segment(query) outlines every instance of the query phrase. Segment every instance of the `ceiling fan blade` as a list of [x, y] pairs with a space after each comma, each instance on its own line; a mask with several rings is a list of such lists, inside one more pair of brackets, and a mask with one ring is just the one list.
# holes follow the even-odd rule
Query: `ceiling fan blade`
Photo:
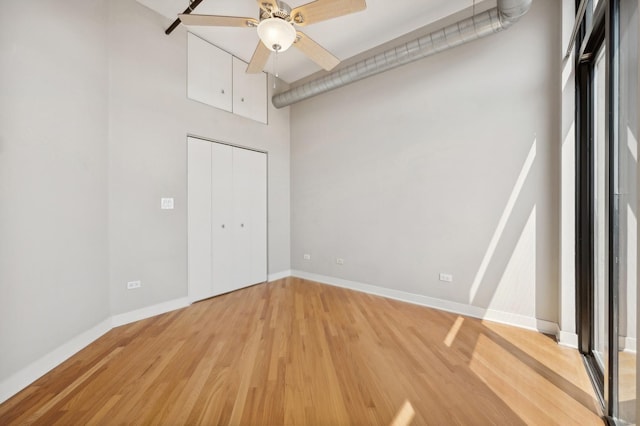
[[253, 74], [262, 72], [269, 58], [271, 51], [266, 47], [262, 41], [259, 41], [257, 46], [249, 63], [246, 72], [249, 73], [253, 73]]
[[308, 57], [323, 68], [328, 71], [332, 69], [340, 63], [340, 60], [302, 32], [298, 31], [297, 34], [297, 40], [294, 42], [294, 46], [301, 50]]
[[272, 11], [276, 11], [279, 9], [277, 5], [277, 1], [275, 0], [257, 0], [257, 2], [259, 6], [263, 11], [271, 13]]
[[185, 14], [180, 14], [178, 16], [182, 23], [186, 25], [203, 26], [212, 26], [235, 27], [253, 27], [257, 26], [258, 22], [256, 19], [250, 18], [225, 16], [211, 15]]
[[293, 9], [291, 13], [292, 21], [297, 25], [302, 26], [322, 21], [357, 12], [366, 9], [366, 0], [316, 0]]

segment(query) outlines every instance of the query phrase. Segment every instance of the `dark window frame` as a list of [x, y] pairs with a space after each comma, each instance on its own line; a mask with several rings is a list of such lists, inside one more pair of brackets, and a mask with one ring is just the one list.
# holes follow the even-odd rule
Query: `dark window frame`
[[[618, 163], [619, 82], [619, 0], [600, 0], [594, 14], [591, 0], [577, 36], [575, 69], [576, 73], [576, 226], [576, 320], [578, 335], [578, 346], [607, 418], [611, 420], [617, 416], [618, 406], [618, 276], [619, 272], [617, 267], [619, 218]], [[606, 370], [601, 370], [593, 355], [594, 339], [594, 273], [593, 256], [595, 244], [594, 223], [594, 162], [593, 153], [595, 138], [593, 133], [594, 99], [593, 87], [595, 62], [599, 51], [606, 46], [606, 105], [605, 134], [607, 139], [609, 180], [608, 187], [608, 277], [607, 299], [608, 304]], [[581, 1], [576, 0], [576, 10]]]

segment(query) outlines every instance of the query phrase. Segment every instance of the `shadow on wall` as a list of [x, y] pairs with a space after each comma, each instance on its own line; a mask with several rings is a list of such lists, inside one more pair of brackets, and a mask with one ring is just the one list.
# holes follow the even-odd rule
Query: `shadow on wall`
[[[558, 322], [560, 150], [558, 104], [562, 82], [558, 74], [560, 60], [558, 2], [534, 2], [530, 13], [511, 31], [483, 41], [443, 52], [437, 57], [399, 68], [301, 103], [292, 108], [292, 269], [475, 307], [473, 311], [492, 310], [535, 328], [536, 319]], [[438, 281], [439, 272], [453, 275], [453, 283]], [[538, 24], [544, 22], [552, 27], [541, 39]], [[519, 56], [525, 44], [531, 52]], [[519, 60], [505, 59], [510, 54]]]
[[[542, 319], [554, 322], [557, 320], [549, 309], [550, 301], [557, 300], [557, 251], [558, 241], [553, 204], [541, 197], [540, 181], [549, 182], [539, 176], [538, 146], [537, 139], [534, 138], [484, 253], [469, 289], [468, 304], [492, 311], [497, 311], [531, 319]], [[532, 327], [537, 327], [536, 323], [528, 323]]]
[[507, 225], [512, 215], [516, 204], [536, 159], [536, 140], [534, 140], [499, 220], [469, 291], [469, 303], [478, 306], [485, 306], [489, 309], [504, 311], [515, 311], [523, 315], [535, 317], [536, 261], [536, 205], [530, 206], [528, 218], [515, 244], [510, 251], [503, 249], [503, 253], [510, 252], [511, 254], [505, 264], [504, 258], [499, 268], [502, 273], [500, 278], [487, 279], [487, 272], [491, 263], [499, 261], [496, 255], [496, 250], [502, 239]]

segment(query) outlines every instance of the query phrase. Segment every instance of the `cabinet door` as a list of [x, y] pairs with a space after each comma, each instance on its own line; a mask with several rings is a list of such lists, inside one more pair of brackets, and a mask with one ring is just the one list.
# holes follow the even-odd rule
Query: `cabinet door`
[[192, 302], [211, 297], [212, 268], [211, 233], [211, 143], [196, 139], [188, 138], [188, 166], [187, 170], [188, 188], [188, 278], [189, 296]]
[[228, 111], [232, 112], [232, 56], [226, 52], [188, 32], [188, 58], [187, 93], [188, 98]]
[[232, 268], [232, 256], [233, 220], [232, 216], [233, 192], [233, 147], [211, 142], [211, 163], [212, 167], [211, 178], [212, 197], [211, 206], [212, 242], [212, 268], [213, 296], [235, 290], [233, 281]]
[[266, 154], [243, 149], [234, 149], [233, 156], [233, 208], [234, 222], [233, 255], [233, 270], [235, 287], [238, 288], [266, 281], [267, 275], [267, 158]]
[[267, 81], [266, 74], [262, 72], [255, 74], [250, 74], [246, 73], [247, 64], [238, 58], [233, 57], [233, 113], [239, 115], [267, 124]]

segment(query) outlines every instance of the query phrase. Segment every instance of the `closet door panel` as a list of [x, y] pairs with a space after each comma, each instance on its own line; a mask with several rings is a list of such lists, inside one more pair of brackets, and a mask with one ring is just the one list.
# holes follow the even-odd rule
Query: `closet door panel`
[[233, 168], [234, 176], [233, 181], [235, 234], [233, 244], [233, 259], [234, 281], [238, 288], [266, 281], [266, 238], [266, 154], [242, 149], [234, 149]]
[[232, 207], [233, 201], [233, 153], [234, 149], [230, 146], [212, 143], [211, 156], [211, 186], [212, 190], [211, 215], [210, 219], [212, 228], [212, 268], [213, 296], [234, 290], [232, 268], [232, 253], [231, 249], [233, 236], [233, 211]]
[[188, 277], [189, 295], [192, 301], [200, 300], [211, 296], [212, 269], [211, 232], [211, 143], [189, 137], [188, 142], [188, 224]]
[[268, 250], [267, 243], [267, 155], [263, 153], [255, 153], [252, 159], [251, 172], [252, 170], [252, 182], [250, 194], [252, 207], [249, 212], [252, 226], [251, 247], [251, 254], [252, 262], [250, 282], [255, 283], [263, 282], [267, 281], [267, 254]]
[[263, 123], [267, 124], [267, 108], [268, 104], [267, 83], [267, 75], [263, 72], [255, 74], [250, 74], [246, 72], [247, 64], [243, 61], [233, 56], [233, 113]]

